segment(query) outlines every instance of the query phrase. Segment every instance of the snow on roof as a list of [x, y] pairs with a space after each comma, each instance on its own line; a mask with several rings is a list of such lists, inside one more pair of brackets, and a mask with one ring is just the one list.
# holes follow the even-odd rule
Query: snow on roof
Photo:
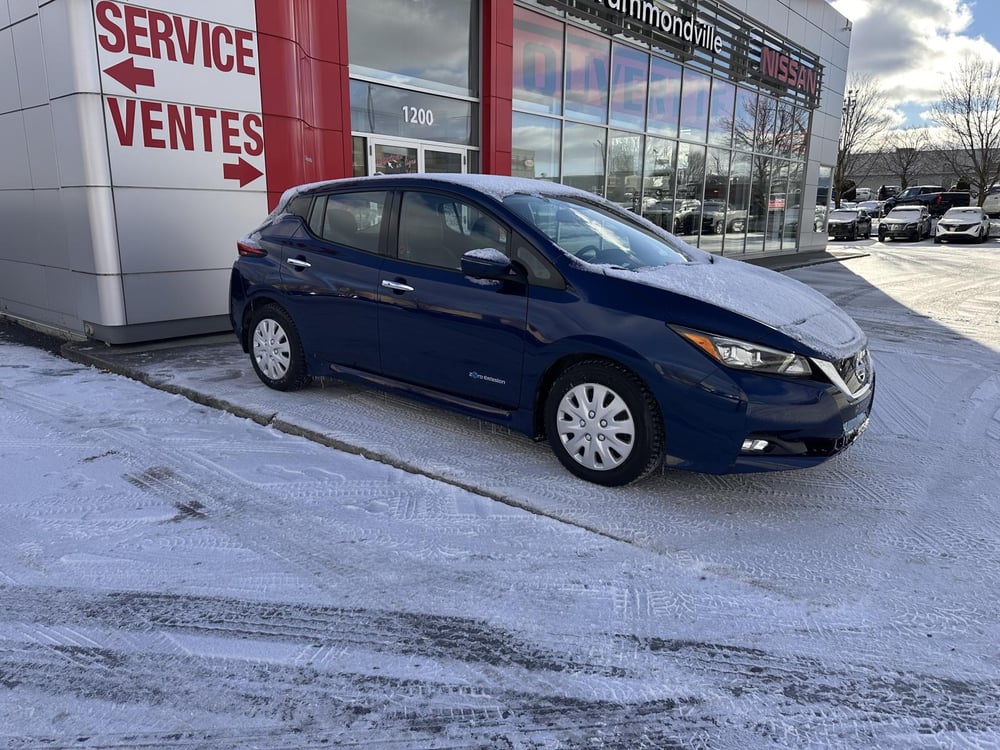
[[541, 194], [579, 197], [600, 200], [605, 200], [593, 193], [559, 183], [537, 179], [497, 175], [450, 173], [407, 173], [405, 174], [379, 175], [364, 177], [356, 177], [308, 183], [292, 187], [286, 193], [297, 193], [316, 188], [353, 182], [357, 184], [374, 183], [383, 180], [404, 180], [433, 181], [463, 186], [479, 191], [500, 201], [513, 194]]

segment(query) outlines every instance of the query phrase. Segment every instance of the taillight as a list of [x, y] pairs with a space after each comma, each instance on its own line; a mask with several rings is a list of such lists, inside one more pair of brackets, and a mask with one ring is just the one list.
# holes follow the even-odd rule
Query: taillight
[[266, 251], [257, 245], [247, 241], [242, 240], [237, 242], [237, 246], [238, 254], [243, 257], [263, 257], [267, 255]]

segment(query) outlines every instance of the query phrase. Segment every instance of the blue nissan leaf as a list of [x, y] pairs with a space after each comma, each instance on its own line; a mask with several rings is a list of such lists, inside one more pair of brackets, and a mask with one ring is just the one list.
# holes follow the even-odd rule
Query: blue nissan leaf
[[290, 188], [263, 223], [239, 241], [230, 284], [230, 322], [260, 381], [282, 392], [306, 386], [313, 378], [334, 377], [392, 390], [547, 440], [559, 461], [577, 477], [611, 487], [637, 481], [662, 466], [713, 473], [791, 469], [813, 466], [843, 451], [866, 429], [876, 378], [865, 335], [850, 317], [823, 295], [779, 273], [698, 250], [639, 216], [590, 193], [547, 181], [480, 175], [383, 175], [330, 181]]

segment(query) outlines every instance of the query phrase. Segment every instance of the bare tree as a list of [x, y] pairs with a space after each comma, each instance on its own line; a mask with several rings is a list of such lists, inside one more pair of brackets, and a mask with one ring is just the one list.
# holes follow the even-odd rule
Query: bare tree
[[919, 164], [929, 148], [929, 144], [925, 130], [914, 128], [905, 128], [893, 132], [888, 140], [882, 157], [886, 173], [898, 177], [900, 181], [900, 190], [908, 187], [910, 181], [919, 171]]
[[941, 90], [940, 99], [930, 107], [931, 117], [944, 132], [942, 153], [956, 175], [967, 180], [979, 196], [980, 206], [987, 192], [1000, 178], [1000, 63], [977, 57], [967, 57]]
[[853, 186], [847, 175], [856, 175], [861, 164], [862, 155], [879, 152], [882, 138], [891, 124], [886, 97], [869, 75], [852, 74], [842, 108], [842, 120], [836, 165], [834, 171], [833, 180], [838, 207], [842, 194]]

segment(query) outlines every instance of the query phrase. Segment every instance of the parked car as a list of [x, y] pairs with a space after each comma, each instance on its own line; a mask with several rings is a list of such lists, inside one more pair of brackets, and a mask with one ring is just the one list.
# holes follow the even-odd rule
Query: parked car
[[989, 188], [983, 200], [982, 207], [989, 217], [994, 218], [1000, 218], [1000, 184]]
[[872, 200], [864, 201], [857, 204], [857, 208], [865, 209], [871, 218], [877, 218], [882, 216], [884, 212], [884, 201]]
[[926, 206], [913, 206], [909, 205], [891, 209], [880, 222], [878, 228], [878, 236], [880, 243], [890, 238], [895, 239], [905, 238], [915, 241], [929, 237], [931, 232], [931, 219], [930, 214]]
[[948, 210], [938, 221], [934, 240], [935, 244], [943, 242], [963, 241], [970, 242], [986, 242], [989, 237], [991, 225], [990, 219], [981, 207], [957, 207]]
[[313, 377], [330, 376], [400, 393], [547, 440], [559, 461], [577, 477], [611, 487], [634, 481], [663, 465], [715, 473], [812, 467], [845, 449], [866, 429], [876, 380], [865, 335], [848, 315], [813, 289], [780, 273], [698, 250], [640, 217], [588, 192], [549, 182], [490, 176], [413, 174], [336, 180], [289, 189], [266, 220], [237, 242], [238, 255], [231, 272], [229, 308], [234, 331], [261, 382], [282, 392], [304, 387]]
[[698, 202], [691, 199], [675, 198], [659, 199], [652, 204], [643, 208], [643, 215], [658, 226], [670, 231], [675, 231], [675, 217], [684, 211], [697, 206]]
[[694, 234], [699, 232], [699, 226], [701, 233], [711, 233], [740, 232], [745, 231], [747, 218], [747, 211], [734, 209], [723, 201], [707, 200], [702, 202], [694, 201], [687, 203], [677, 215], [674, 221], [674, 232], [678, 234]]
[[835, 239], [845, 239], [853, 241], [859, 237], [870, 238], [872, 229], [872, 220], [867, 211], [861, 208], [847, 209], [840, 208], [829, 213], [827, 226], [828, 234]]
[[909, 186], [896, 195], [887, 199], [885, 205], [889, 212], [897, 206], [912, 205], [927, 206], [931, 216], [941, 216], [950, 208], [958, 206], [967, 206], [972, 205], [972, 197], [970, 191], [945, 191], [943, 187], [935, 185]]

